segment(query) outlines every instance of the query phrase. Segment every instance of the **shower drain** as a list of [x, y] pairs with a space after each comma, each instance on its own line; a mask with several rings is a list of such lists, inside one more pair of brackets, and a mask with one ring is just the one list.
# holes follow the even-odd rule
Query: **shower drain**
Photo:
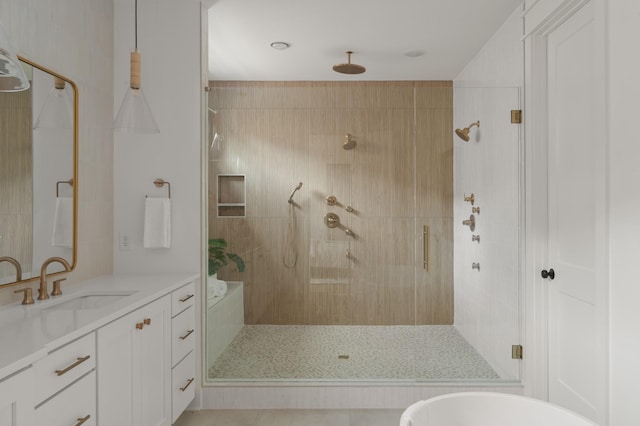
[[343, 355], [338, 355], [338, 359], [344, 360], [349, 359], [349, 355], [345, 354], [341, 354]]

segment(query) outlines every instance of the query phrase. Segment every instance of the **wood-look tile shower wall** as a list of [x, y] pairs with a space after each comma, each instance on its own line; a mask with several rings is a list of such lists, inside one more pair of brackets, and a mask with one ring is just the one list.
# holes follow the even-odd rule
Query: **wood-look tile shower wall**
[[[453, 323], [453, 289], [452, 198], [453, 192], [452, 85], [449, 81], [381, 82], [213, 82], [209, 98], [211, 132], [221, 136], [209, 154], [209, 237], [225, 237], [231, 250], [243, 256], [248, 266], [244, 274], [228, 266], [218, 273], [223, 280], [244, 280], [245, 323], [250, 324], [355, 324], [364, 325], [449, 324]], [[217, 174], [246, 174], [246, 217], [217, 217]], [[323, 220], [327, 212], [337, 213], [344, 225], [355, 233], [349, 237], [341, 228], [327, 229]], [[430, 271], [423, 269], [423, 226], [429, 225]], [[342, 148], [346, 133], [352, 134], [358, 146], [350, 151]], [[294, 195], [294, 206], [286, 201], [299, 181], [304, 186]], [[324, 199], [333, 194], [339, 203], [330, 207]], [[284, 267], [283, 256], [289, 265], [298, 257], [293, 268]], [[353, 206], [354, 213], [346, 212], [345, 206]]]

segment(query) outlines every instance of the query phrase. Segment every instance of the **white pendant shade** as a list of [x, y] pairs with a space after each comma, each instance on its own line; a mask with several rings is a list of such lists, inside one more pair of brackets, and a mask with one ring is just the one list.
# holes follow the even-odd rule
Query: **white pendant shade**
[[141, 88], [135, 89], [130, 87], [125, 95], [115, 120], [114, 127], [116, 130], [135, 133], [158, 133], [159, 130]]
[[10, 44], [7, 36], [1, 23], [0, 24], [0, 92], [14, 92], [26, 90], [30, 87], [29, 81], [13, 49]]
[[158, 133], [159, 129], [150, 109], [147, 101], [141, 88], [140, 81], [141, 59], [139, 51], [137, 49], [131, 53], [130, 61], [130, 83], [115, 120], [114, 125], [115, 130], [134, 133]]
[[71, 93], [71, 89], [67, 86], [63, 80], [56, 78], [54, 86], [51, 89], [34, 123], [34, 129], [71, 129], [73, 124], [73, 97]]

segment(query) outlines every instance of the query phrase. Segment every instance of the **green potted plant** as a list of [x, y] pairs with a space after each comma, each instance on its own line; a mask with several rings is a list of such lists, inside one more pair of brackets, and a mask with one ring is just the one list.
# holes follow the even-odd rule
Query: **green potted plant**
[[245, 268], [244, 260], [237, 254], [226, 252], [227, 244], [226, 239], [218, 238], [208, 239], [208, 270], [207, 291], [208, 297], [220, 297], [225, 294], [227, 287], [226, 282], [217, 278], [217, 272], [223, 267], [232, 262], [235, 264], [239, 272], [243, 272]]

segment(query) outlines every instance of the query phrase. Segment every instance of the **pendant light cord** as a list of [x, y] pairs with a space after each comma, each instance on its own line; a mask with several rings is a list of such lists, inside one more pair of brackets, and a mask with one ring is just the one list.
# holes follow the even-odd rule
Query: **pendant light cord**
[[135, 20], [135, 24], [134, 28], [135, 32], [135, 49], [137, 52], [138, 41], [138, 37], [137, 32], [138, 34], [138, 27], [137, 29], [138, 23], [138, 0], [135, 0], [135, 14], [134, 12]]

